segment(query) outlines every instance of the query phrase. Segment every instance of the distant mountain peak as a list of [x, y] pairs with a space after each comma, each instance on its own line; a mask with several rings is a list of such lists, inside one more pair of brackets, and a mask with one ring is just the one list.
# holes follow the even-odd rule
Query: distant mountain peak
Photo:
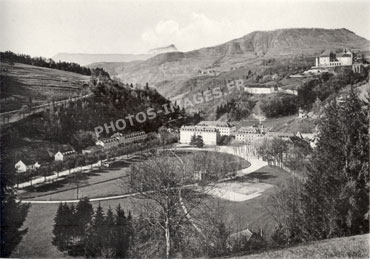
[[176, 52], [178, 51], [175, 45], [173, 44], [170, 45], [165, 47], [162, 47], [156, 48], [149, 50], [149, 54], [158, 54], [170, 52]]

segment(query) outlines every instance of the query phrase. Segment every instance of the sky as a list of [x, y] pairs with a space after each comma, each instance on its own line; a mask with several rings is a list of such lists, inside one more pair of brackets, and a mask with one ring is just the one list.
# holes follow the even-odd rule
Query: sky
[[216, 45], [241, 37], [255, 30], [270, 30], [282, 28], [346, 28], [365, 38], [370, 39], [370, 1], [364, 0], [319, 1], [311, 0], [302, 1], [294, 0], [257, 1], [249, 0], [189, 0], [185, 1], [165, 0], [160, 1], [150, 0], [128, 0], [124, 1], [96, 0], [0, 0], [0, 51], [10, 50], [17, 53], [23, 53], [35, 56], [51, 57], [60, 52], [75, 53], [115, 53], [130, 54], [146, 53], [153, 48], [175, 44], [179, 51], [186, 51]]

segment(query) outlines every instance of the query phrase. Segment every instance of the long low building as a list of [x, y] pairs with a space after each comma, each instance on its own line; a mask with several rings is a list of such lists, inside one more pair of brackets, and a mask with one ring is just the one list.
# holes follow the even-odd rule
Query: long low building
[[202, 126], [212, 128], [214, 128], [219, 132], [220, 136], [229, 136], [234, 135], [234, 134], [236, 127], [232, 124], [228, 122], [214, 121], [202, 121], [198, 123], [197, 126]]
[[135, 141], [139, 141], [144, 140], [147, 136], [146, 132], [140, 131], [138, 132], [134, 132], [127, 134], [124, 135], [120, 133], [116, 133], [111, 136], [112, 137], [99, 139], [95, 144], [101, 146], [105, 149], [109, 149], [113, 147], [115, 147], [121, 144], [127, 144]]
[[180, 143], [185, 144], [190, 144], [192, 136], [201, 136], [205, 145], [217, 145], [218, 137], [219, 139], [220, 134], [215, 128], [211, 127], [200, 126], [196, 125], [198, 126], [182, 126], [180, 129]]
[[238, 142], [246, 143], [250, 143], [257, 139], [263, 138], [266, 134], [267, 133], [267, 129], [262, 126], [264, 125], [259, 125], [258, 127], [254, 126], [244, 127], [239, 128], [235, 135], [235, 140]]

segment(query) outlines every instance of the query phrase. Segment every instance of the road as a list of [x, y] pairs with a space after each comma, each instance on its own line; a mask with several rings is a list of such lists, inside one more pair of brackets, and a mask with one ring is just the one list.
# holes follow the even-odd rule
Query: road
[[[25, 111], [21, 109], [7, 112], [0, 113], [0, 125], [10, 124], [18, 121], [34, 114], [40, 113], [45, 111], [45, 110], [49, 108], [51, 103], [47, 103], [39, 106], [33, 107], [29, 111]], [[67, 99], [54, 102], [54, 106], [58, 106], [66, 104], [69, 100], [73, 102], [83, 99], [87, 98], [93, 95], [94, 94], [89, 94], [82, 96], [78, 97], [74, 97], [70, 99]]]

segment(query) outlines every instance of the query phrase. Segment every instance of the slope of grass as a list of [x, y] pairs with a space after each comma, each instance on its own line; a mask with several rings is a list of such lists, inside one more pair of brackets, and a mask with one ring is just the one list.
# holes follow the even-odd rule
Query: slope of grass
[[11, 65], [0, 62], [1, 70], [0, 74], [1, 78], [1, 87], [0, 112], [9, 111], [21, 108], [23, 104], [30, 105], [30, 98], [32, 98], [32, 105], [39, 105], [53, 99], [58, 100], [65, 99], [76, 94], [79, 94], [83, 89], [83, 83], [88, 81], [90, 77], [74, 73], [52, 69], [16, 63], [17, 64]]
[[309, 243], [296, 246], [284, 249], [272, 251], [265, 252], [258, 254], [254, 254], [245, 256], [237, 257], [230, 257], [228, 258], [247, 259], [273, 259], [282, 258], [286, 259], [301, 258], [313, 259], [332, 258], [369, 258], [369, 233], [364, 235], [360, 235], [348, 237], [336, 238], [314, 242]]

